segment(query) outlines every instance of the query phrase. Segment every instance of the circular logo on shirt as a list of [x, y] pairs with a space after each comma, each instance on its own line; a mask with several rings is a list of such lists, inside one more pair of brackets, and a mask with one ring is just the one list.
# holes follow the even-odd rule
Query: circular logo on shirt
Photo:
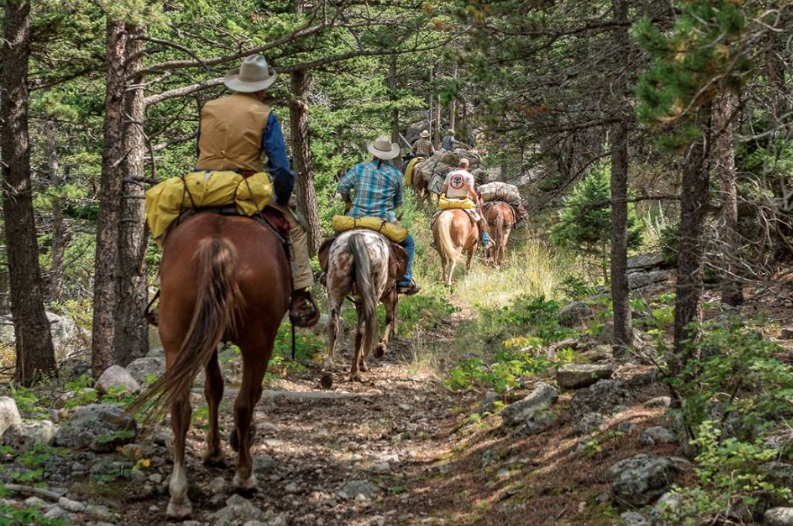
[[465, 186], [465, 177], [461, 174], [453, 174], [450, 180], [449, 185], [452, 189], [459, 190], [463, 189]]

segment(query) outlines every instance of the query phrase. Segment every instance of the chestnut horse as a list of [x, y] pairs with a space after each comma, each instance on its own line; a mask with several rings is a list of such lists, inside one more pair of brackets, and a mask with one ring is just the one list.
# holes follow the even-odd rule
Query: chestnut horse
[[466, 212], [459, 209], [449, 209], [441, 212], [432, 226], [436, 249], [441, 257], [442, 269], [442, 279], [447, 286], [451, 287], [454, 270], [457, 263], [462, 256], [463, 251], [467, 253], [466, 271], [470, 269], [472, 258], [479, 244], [479, 229]]
[[154, 401], [153, 415], [170, 407], [171, 423], [174, 435], [174, 464], [169, 486], [171, 496], [166, 513], [171, 518], [183, 518], [191, 515], [192, 507], [187, 495], [188, 483], [184, 461], [186, 436], [191, 420], [190, 389], [199, 370], [203, 367], [206, 373], [205, 395], [209, 406], [209, 425], [204, 462], [209, 465], [224, 463], [218, 430], [218, 411], [224, 388], [216, 350], [219, 341], [229, 341], [238, 345], [242, 351], [243, 381], [234, 405], [235, 428], [230, 437], [231, 448], [238, 452], [234, 486], [243, 493], [255, 491], [257, 483], [252, 467], [250, 447], [255, 428], [252, 423], [254, 409], [262, 394], [262, 381], [272, 352], [277, 330], [288, 308], [291, 291], [291, 272], [287, 255], [275, 233], [250, 218], [199, 212], [171, 231], [165, 241], [160, 269], [161, 291], [159, 314], [159, 334], [165, 351], [166, 373], [135, 401], [128, 411], [139, 409], [148, 401]]
[[[383, 356], [387, 348], [391, 331], [397, 334], [397, 316], [398, 296], [395, 283], [405, 272], [408, 254], [399, 246], [393, 246], [385, 236], [374, 231], [363, 229], [354, 229], [341, 234], [333, 240], [328, 251], [326, 280], [330, 310], [328, 326], [328, 353], [323, 367], [329, 372], [333, 365], [333, 355], [339, 328], [340, 311], [345, 298], [352, 296], [357, 311], [357, 325], [353, 360], [350, 375], [350, 381], [361, 381], [360, 373], [368, 370], [366, 360], [371, 350], [379, 358]], [[377, 305], [381, 301], [385, 308], [385, 328], [383, 337], [376, 347], [378, 328]], [[322, 380], [323, 387], [329, 388], [332, 384], [332, 378], [327, 371]]]
[[499, 266], [503, 265], [506, 252], [506, 247], [512, 227], [516, 221], [516, 216], [512, 206], [504, 202], [498, 201], [487, 207], [484, 214], [487, 221], [490, 226], [494, 243], [492, 247], [488, 249], [488, 256]]

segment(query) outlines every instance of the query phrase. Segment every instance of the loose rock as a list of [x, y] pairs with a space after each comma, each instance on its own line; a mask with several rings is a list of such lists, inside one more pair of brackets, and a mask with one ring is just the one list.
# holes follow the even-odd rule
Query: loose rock
[[22, 424], [22, 419], [14, 399], [3, 395], [0, 399], [0, 434], [4, 433], [10, 426]]
[[631, 512], [625, 512], [620, 515], [625, 525], [626, 526], [649, 526], [649, 523], [645, 517], [638, 513], [630, 511]]
[[109, 404], [93, 404], [79, 408], [66, 423], [57, 430], [54, 440], [54, 445], [78, 449], [89, 448], [94, 451], [101, 452], [113, 452], [117, 446], [132, 442], [137, 434], [137, 425], [134, 419], [128, 416], [122, 417], [123, 410], [117, 406]]
[[165, 362], [164, 358], [158, 357], [143, 357], [135, 360], [127, 365], [126, 369], [135, 381], [142, 385], [149, 385], [148, 378], [161, 376], [165, 370]]
[[532, 392], [523, 399], [507, 406], [501, 413], [503, 424], [519, 434], [529, 435], [541, 433], [554, 424], [557, 419], [556, 415], [550, 410], [550, 406], [558, 399], [558, 392], [552, 387], [541, 382]]
[[38, 422], [15, 424], [9, 427], [2, 435], [2, 441], [4, 445], [13, 447], [17, 452], [25, 452], [35, 445], [40, 444], [49, 444], [53, 439], [58, 428], [54, 423], [48, 420], [38, 421]]
[[337, 492], [340, 497], [347, 499], [354, 499], [360, 495], [367, 499], [372, 499], [381, 490], [376, 486], [368, 481], [360, 480], [352, 480], [342, 485]]
[[581, 301], [574, 301], [564, 306], [557, 314], [557, 318], [560, 324], [567, 327], [573, 327], [582, 324], [587, 319], [593, 315], [592, 307]]
[[682, 473], [682, 468], [689, 463], [682, 459], [644, 454], [640, 454], [617, 463], [606, 471], [606, 477], [612, 482], [611, 495], [612, 501], [620, 507], [640, 507], [651, 503], [663, 495], [666, 490]]
[[118, 365], [113, 365], [104, 371], [97, 381], [95, 387], [100, 394], [107, 394], [112, 390], [116, 390], [127, 393], [134, 393], [140, 390], [140, 385], [130, 374], [125, 368]]
[[793, 526], [793, 508], [789, 507], [777, 507], [767, 510], [764, 514], [764, 521], [767, 526]]
[[576, 389], [589, 386], [601, 380], [610, 378], [614, 372], [614, 368], [606, 364], [565, 364], [558, 369], [556, 375], [556, 379], [559, 386], [566, 389]]
[[606, 421], [606, 419], [601, 413], [586, 413], [574, 422], [573, 426], [573, 430], [576, 435], [584, 435], [588, 434], [596, 429]]
[[594, 412], [603, 414], [609, 413], [611, 409], [626, 402], [628, 398], [628, 392], [620, 382], [613, 380], [601, 380], [586, 388], [578, 390], [573, 396], [570, 403], [571, 412], [574, 418], [578, 418], [584, 414]]
[[660, 426], [655, 426], [644, 429], [641, 434], [639, 440], [642, 445], [651, 446], [658, 444], [666, 444], [675, 443], [676, 439], [672, 433], [667, 428]]

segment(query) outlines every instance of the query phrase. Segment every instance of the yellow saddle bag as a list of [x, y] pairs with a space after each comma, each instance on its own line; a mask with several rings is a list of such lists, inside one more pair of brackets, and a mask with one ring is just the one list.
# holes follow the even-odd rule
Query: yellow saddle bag
[[448, 198], [443, 195], [440, 195], [438, 205], [439, 210], [458, 209], [476, 209], [476, 203], [469, 198], [462, 199], [454, 198]]
[[258, 172], [246, 178], [234, 171], [195, 171], [183, 177], [173, 177], [164, 181], [146, 191], [146, 211], [147, 221], [153, 238], [159, 242], [168, 229], [184, 210], [235, 204], [241, 215], [251, 216], [264, 209], [273, 197], [273, 189], [269, 175], [265, 172]]
[[342, 232], [358, 228], [366, 228], [380, 233], [384, 235], [389, 239], [397, 243], [403, 242], [408, 235], [409, 231], [405, 228], [379, 218], [368, 216], [357, 218], [341, 215], [334, 215], [332, 219], [332, 227], [335, 232]]

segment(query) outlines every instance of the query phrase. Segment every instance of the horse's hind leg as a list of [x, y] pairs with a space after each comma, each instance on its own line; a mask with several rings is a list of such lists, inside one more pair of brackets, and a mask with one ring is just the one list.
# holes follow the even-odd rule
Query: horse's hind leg
[[174, 435], [174, 465], [169, 484], [170, 498], [166, 512], [169, 517], [176, 518], [184, 518], [189, 516], [193, 510], [187, 495], [188, 483], [184, 461], [186, 442], [186, 435], [190, 425], [191, 413], [191, 407], [189, 397], [189, 389], [177, 394], [174, 402], [171, 407], [171, 424]]
[[365, 372], [365, 364], [361, 367], [362, 363], [362, 359], [363, 336], [365, 328], [365, 324], [362, 306], [356, 304], [357, 320], [356, 334], [354, 347], [354, 351], [350, 375], [350, 381], [361, 381], [360, 371], [362, 368]]
[[391, 331], [393, 330], [396, 335], [397, 310], [398, 296], [395, 288], [391, 288], [393, 289], [384, 297], [382, 302], [385, 308], [385, 325], [383, 337], [381, 339], [379, 344], [375, 350], [375, 357], [382, 358], [387, 350]]
[[328, 347], [328, 353], [324, 361], [323, 367], [326, 371], [333, 367], [333, 357], [336, 341], [338, 335], [339, 327], [340, 310], [343, 302], [343, 298], [339, 299], [331, 296], [330, 301], [330, 305], [328, 325], [327, 329]]
[[204, 390], [205, 397], [209, 407], [209, 427], [207, 437], [207, 448], [204, 457], [204, 463], [209, 466], [220, 466], [224, 464], [224, 455], [220, 445], [220, 437], [218, 428], [219, 406], [223, 396], [224, 386], [222, 374], [218, 362], [218, 355], [215, 351], [206, 366], [206, 380]]
[[237, 470], [233, 482], [236, 490], [242, 493], [254, 493], [258, 487], [257, 481], [253, 470], [250, 450], [254, 428], [252, 424], [253, 413], [262, 393], [262, 383], [273, 344], [273, 338], [268, 339], [263, 335], [241, 346], [243, 358], [243, 378], [239, 393], [236, 399], [234, 409], [236, 442], [238, 455], [237, 460]]

